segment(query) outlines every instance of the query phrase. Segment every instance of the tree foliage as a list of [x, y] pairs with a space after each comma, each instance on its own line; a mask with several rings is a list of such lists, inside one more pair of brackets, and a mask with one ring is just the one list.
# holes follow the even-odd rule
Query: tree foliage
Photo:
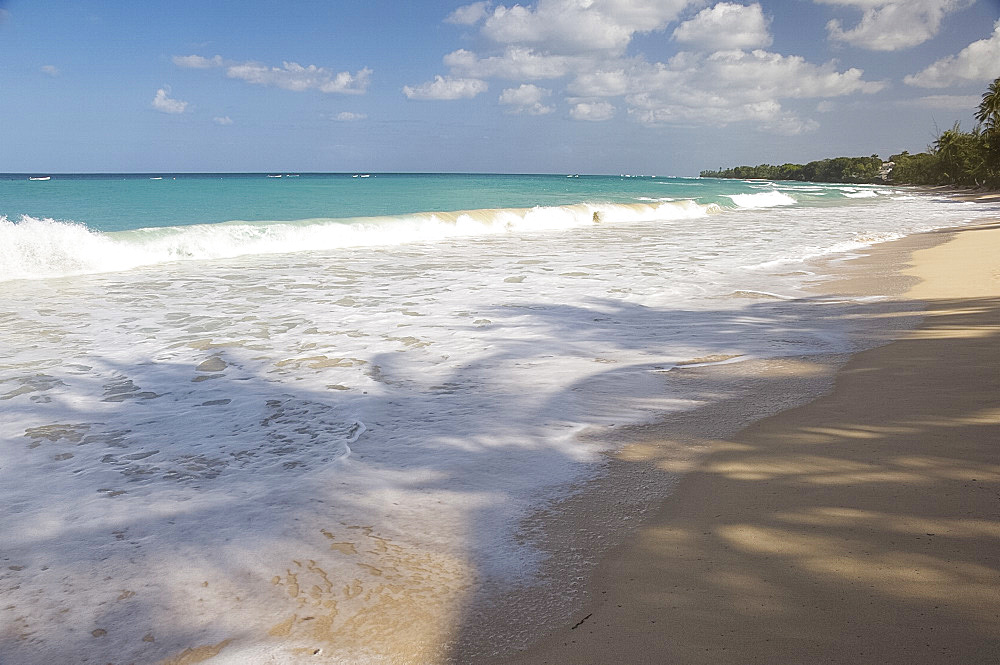
[[786, 180], [822, 182], [865, 183], [875, 182], [882, 164], [881, 160], [876, 154], [869, 157], [840, 157], [810, 162], [804, 165], [787, 163], [779, 166], [764, 164], [753, 166], [741, 166], [715, 171], [703, 171], [700, 176], [707, 177], [750, 179]]
[[982, 96], [982, 100], [975, 114], [976, 120], [978, 121], [985, 132], [993, 132], [1000, 131], [1000, 78], [997, 78], [988, 86], [986, 91]]
[[[905, 151], [890, 157], [892, 164], [887, 180], [898, 184], [939, 185], [1000, 188], [1000, 77], [990, 83], [975, 114], [978, 124], [971, 132], [963, 132], [957, 122], [949, 129], [940, 133], [926, 152], [911, 154]], [[702, 177], [856, 183], [873, 183], [882, 181], [883, 162], [876, 154], [869, 157], [840, 157], [815, 161], [802, 165], [797, 164], [741, 166], [713, 171], [702, 171]]]

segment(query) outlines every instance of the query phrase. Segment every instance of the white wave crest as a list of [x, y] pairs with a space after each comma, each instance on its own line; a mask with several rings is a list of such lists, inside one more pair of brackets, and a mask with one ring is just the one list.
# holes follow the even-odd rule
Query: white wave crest
[[141, 247], [126, 247], [106, 235], [89, 230], [81, 224], [23, 216], [17, 224], [0, 215], [0, 281], [24, 278], [42, 278], [87, 273], [125, 270], [156, 261], [154, 257], [147, 256]]
[[778, 191], [769, 191], [759, 193], [726, 195], [737, 206], [741, 208], [766, 208], [793, 205], [797, 202], [793, 197]]
[[876, 191], [870, 190], [865, 190], [851, 191], [843, 190], [843, 196], [850, 198], [873, 198], [879, 195]]
[[572, 229], [602, 223], [652, 222], [694, 218], [720, 211], [719, 206], [699, 204], [689, 200], [648, 204], [585, 204], [517, 209], [494, 209], [448, 212], [420, 213], [405, 216], [351, 219], [314, 219], [291, 222], [240, 222], [142, 229], [103, 234], [76, 223], [23, 216], [15, 223], [0, 215], [0, 281], [44, 278], [117, 271], [178, 260], [211, 260], [243, 256], [440, 241], [455, 238], [504, 233], [526, 233]]

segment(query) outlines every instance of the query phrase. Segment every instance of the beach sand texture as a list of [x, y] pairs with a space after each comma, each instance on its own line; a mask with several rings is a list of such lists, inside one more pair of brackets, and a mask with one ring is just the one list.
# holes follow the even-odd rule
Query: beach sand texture
[[[857, 354], [837, 373], [833, 390], [819, 399], [759, 421], [731, 438], [704, 442], [708, 450], [631, 540], [613, 552], [599, 567], [590, 584], [590, 602], [568, 623], [524, 652], [497, 660], [510, 663], [991, 663], [1000, 661], [1000, 223], [957, 231], [946, 243], [916, 251], [906, 274], [919, 280], [905, 296], [927, 302], [924, 323], [890, 344]], [[656, 463], [657, 447], [647, 442], [640, 455]]]

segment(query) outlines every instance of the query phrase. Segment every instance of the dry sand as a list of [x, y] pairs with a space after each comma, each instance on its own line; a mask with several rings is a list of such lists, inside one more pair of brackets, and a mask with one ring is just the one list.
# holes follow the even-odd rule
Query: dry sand
[[[816, 400], [759, 421], [735, 435], [699, 441], [703, 456], [684, 460], [687, 472], [639, 530], [600, 563], [589, 584], [589, 598], [566, 623], [526, 650], [497, 660], [512, 663], [1000, 663], [1000, 224], [955, 232], [945, 243], [915, 251], [904, 284], [910, 287], [906, 297], [926, 302], [926, 317], [918, 329], [892, 333], [898, 340], [854, 356], [837, 372], [832, 390]], [[622, 454], [670, 471], [677, 455], [658, 453], [678, 448], [677, 441], [659, 440], [636, 445]], [[856, 292], [859, 279], [841, 285]]]

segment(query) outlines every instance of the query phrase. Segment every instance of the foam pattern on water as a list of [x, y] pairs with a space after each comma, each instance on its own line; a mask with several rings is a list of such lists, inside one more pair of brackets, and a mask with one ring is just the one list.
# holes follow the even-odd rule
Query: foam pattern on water
[[[296, 662], [278, 641], [377, 660], [406, 647], [429, 658], [458, 622], [457, 611], [483, 580], [530, 584], [544, 558], [519, 531], [520, 520], [601, 469], [602, 447], [577, 435], [586, 428], [620, 426], [721, 398], [717, 393], [671, 394], [663, 371], [692, 357], [752, 357], [852, 351], [857, 304], [800, 301], [804, 258], [858, 248], [893, 235], [963, 222], [968, 209], [923, 198], [908, 201], [880, 195], [849, 207], [785, 207], [690, 214], [662, 204], [545, 213], [544, 232], [525, 212], [488, 214], [497, 233], [480, 233], [484, 221], [464, 212], [434, 223], [477, 230], [428, 239], [426, 218], [415, 241], [158, 263], [77, 277], [7, 281], [0, 293], [0, 409], [0, 535], [1, 651], [18, 663], [66, 662], [82, 652], [101, 660], [154, 662], [194, 646], [218, 647], [222, 659], [261, 648], [278, 662]], [[214, 233], [214, 229], [144, 231], [154, 244], [177, 234]], [[80, 246], [112, 241], [71, 227]]]

